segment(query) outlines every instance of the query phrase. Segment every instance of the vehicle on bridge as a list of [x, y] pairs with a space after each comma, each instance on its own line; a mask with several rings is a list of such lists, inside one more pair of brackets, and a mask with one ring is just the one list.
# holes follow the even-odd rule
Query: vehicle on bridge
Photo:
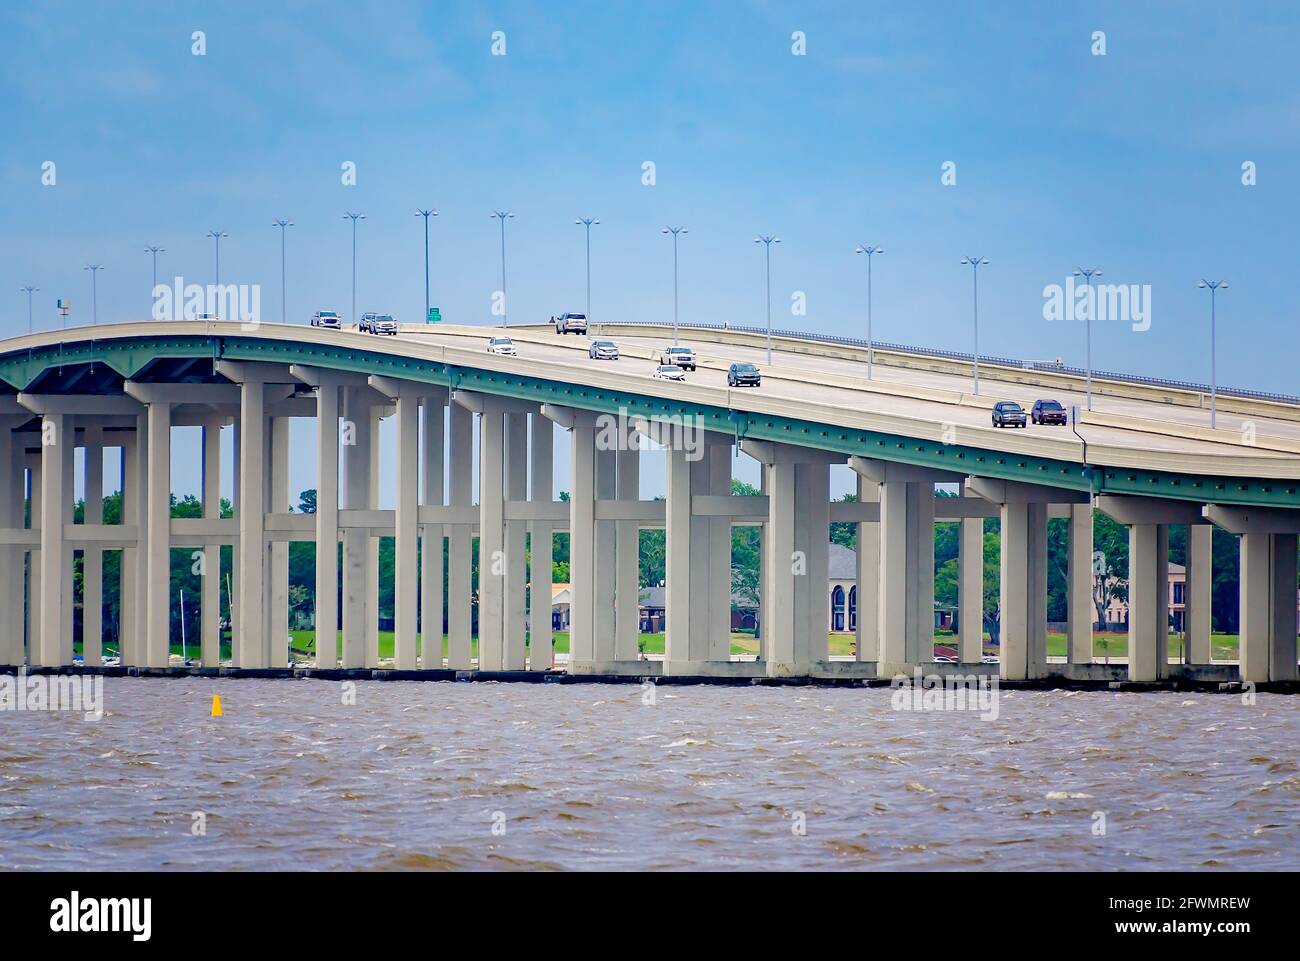
[[588, 330], [588, 321], [585, 313], [565, 312], [558, 317], [552, 316], [551, 320], [557, 334], [578, 333], [585, 334]]
[[373, 334], [396, 335], [398, 331], [398, 325], [392, 315], [373, 312], [365, 312], [358, 325], [359, 331]]
[[489, 339], [487, 350], [489, 353], [503, 356], [518, 356], [517, 349], [511, 339], [507, 337], [494, 337]]
[[696, 358], [693, 348], [680, 345], [672, 345], [664, 348], [661, 352], [660, 363], [664, 365], [675, 365], [683, 369], [692, 371], [696, 370]]
[[729, 387], [751, 386], [756, 387], [761, 386], [761, 373], [754, 364], [746, 362], [732, 363], [728, 369], [727, 382]]
[[669, 381], [685, 381], [685, 372], [682, 367], [672, 364], [661, 364], [656, 367], [652, 377], [654, 379]]
[[332, 310], [317, 310], [312, 316], [310, 320], [310, 326], [332, 329], [341, 329], [341, 320], [337, 312]]
[[1000, 401], [995, 404], [992, 411], [992, 427], [999, 428], [1008, 426], [1024, 428], [1028, 425], [1025, 410], [1015, 401]]
[[1038, 424], [1066, 425], [1068, 421], [1067, 414], [1064, 407], [1058, 401], [1051, 399], [1037, 399], [1031, 410], [1031, 423]]
[[617, 345], [613, 341], [607, 340], [597, 340], [592, 342], [589, 348], [589, 358], [599, 360], [618, 360], [620, 355]]

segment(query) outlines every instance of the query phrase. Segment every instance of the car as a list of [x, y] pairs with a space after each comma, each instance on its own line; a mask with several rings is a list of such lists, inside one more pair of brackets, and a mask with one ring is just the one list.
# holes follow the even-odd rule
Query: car
[[664, 348], [661, 352], [660, 365], [675, 365], [685, 370], [696, 371], [696, 359], [694, 349], [686, 346], [673, 345]]
[[677, 381], [685, 381], [685, 372], [682, 367], [674, 364], [661, 364], [656, 366], [655, 370], [652, 375], [653, 379]]
[[359, 331], [375, 334], [396, 335], [398, 331], [398, 325], [392, 315], [369, 312], [363, 314], [358, 326]]
[[487, 351], [492, 354], [507, 356], [517, 356], [517, 350], [511, 339], [507, 337], [491, 337], [488, 342]]
[[618, 360], [620, 355], [617, 345], [613, 342], [609, 340], [596, 340], [591, 342], [589, 349], [589, 356], [592, 359], [603, 360]]
[[727, 383], [729, 387], [753, 386], [758, 387], [761, 383], [761, 373], [754, 364], [745, 362], [731, 364], [728, 370]]
[[996, 655], [983, 655], [981, 659], [980, 663], [985, 664], [1000, 664], [1000, 658]]
[[1045, 424], [1066, 425], [1068, 421], [1067, 413], [1064, 408], [1058, 401], [1050, 399], [1040, 399], [1035, 401], [1031, 411], [1031, 422], [1035, 424]]
[[558, 317], [552, 316], [551, 320], [557, 334], [578, 333], [586, 334], [588, 327], [587, 315], [583, 313], [565, 312]]
[[1015, 401], [1000, 401], [995, 404], [992, 411], [992, 427], [999, 428], [1008, 426], [1026, 428], [1027, 420], [1025, 410]]
[[957, 658], [945, 655], [937, 655], [933, 659], [934, 663], [958, 663]]
[[341, 321], [337, 312], [332, 310], [317, 310], [312, 316], [310, 320], [310, 325], [314, 327], [319, 327], [333, 329], [341, 329]]

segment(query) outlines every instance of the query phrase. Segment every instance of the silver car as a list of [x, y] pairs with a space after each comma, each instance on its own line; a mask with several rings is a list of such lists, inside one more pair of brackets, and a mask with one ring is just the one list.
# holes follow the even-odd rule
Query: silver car
[[368, 312], [362, 315], [358, 328], [361, 332], [367, 332], [373, 334], [396, 335], [398, 331], [398, 325], [392, 315]]
[[670, 381], [685, 381], [685, 372], [681, 367], [674, 364], [661, 364], [656, 367], [651, 379], [656, 379]]
[[615, 343], [609, 340], [596, 340], [591, 342], [589, 349], [589, 356], [592, 359], [603, 360], [619, 360], [619, 350]]
[[310, 326], [332, 329], [341, 329], [341, 321], [337, 312], [332, 310], [318, 310], [312, 316], [310, 322]]

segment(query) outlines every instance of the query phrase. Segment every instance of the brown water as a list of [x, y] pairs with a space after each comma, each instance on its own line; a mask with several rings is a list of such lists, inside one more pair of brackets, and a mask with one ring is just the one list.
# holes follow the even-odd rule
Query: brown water
[[[107, 678], [104, 717], [96, 723], [72, 714], [0, 713], [0, 869], [352, 869], [494, 868], [1079, 869], [1300, 869], [1300, 699], [1264, 694], [1250, 707], [1234, 695], [1002, 691], [999, 720], [986, 722], [974, 714], [894, 712], [887, 689], [660, 687], [651, 706], [636, 685], [360, 682], [354, 707], [341, 704], [341, 685], [322, 681]], [[195, 811], [207, 812], [207, 836], [190, 835]], [[222, 697], [225, 717], [209, 718], [212, 694]], [[1094, 836], [1094, 812], [1105, 812], [1106, 835]], [[807, 834], [791, 831], [799, 811]]]

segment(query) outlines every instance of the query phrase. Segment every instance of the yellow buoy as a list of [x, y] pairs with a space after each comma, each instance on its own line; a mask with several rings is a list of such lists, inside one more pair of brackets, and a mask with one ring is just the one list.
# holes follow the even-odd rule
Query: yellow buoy
[[212, 702], [211, 715], [213, 717], [219, 717], [223, 716], [221, 701], [219, 695], [214, 694]]

